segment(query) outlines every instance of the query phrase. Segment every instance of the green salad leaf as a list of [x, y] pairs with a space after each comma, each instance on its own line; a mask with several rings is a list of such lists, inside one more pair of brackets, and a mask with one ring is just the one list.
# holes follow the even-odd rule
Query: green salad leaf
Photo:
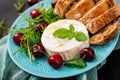
[[45, 9], [43, 9], [44, 4], [43, 6], [43, 4], [38, 7], [38, 8], [41, 14], [36, 18], [32, 20], [32, 23], [37, 23], [41, 21], [44, 21], [48, 23], [49, 24], [61, 19], [62, 18], [58, 17], [55, 13], [54, 15], [54, 10], [51, 5], [49, 8]]
[[41, 43], [41, 34], [43, 34], [39, 32], [36, 27], [37, 23], [41, 22], [39, 21], [44, 21], [48, 24], [52, 23], [60, 19], [62, 19], [57, 16], [58, 15], [55, 15], [52, 7], [50, 6], [49, 8], [45, 9], [44, 10], [44, 5], [41, 4], [41, 5], [37, 7], [41, 14], [37, 17], [34, 19], [33, 20], [30, 16], [28, 17], [23, 14], [20, 15], [23, 16], [24, 20], [22, 21], [25, 21], [27, 25], [28, 26], [20, 26], [20, 28], [17, 28], [17, 24], [15, 24], [15, 26], [10, 29], [9, 28], [9, 33], [13, 35], [20, 32], [24, 34], [21, 39], [21, 43], [19, 48], [14, 54], [21, 52], [25, 52], [27, 56], [28, 55], [30, 59], [30, 62], [35, 59], [34, 55], [32, 53], [32, 47], [34, 44], [38, 44]]
[[79, 60], [73, 60], [65, 62], [64, 65], [70, 67], [74, 67], [78, 68], [85, 67], [87, 66], [86, 62], [81, 59]]

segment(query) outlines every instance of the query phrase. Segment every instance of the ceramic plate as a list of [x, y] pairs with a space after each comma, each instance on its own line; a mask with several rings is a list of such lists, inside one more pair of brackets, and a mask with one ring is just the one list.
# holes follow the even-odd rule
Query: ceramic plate
[[[94, 49], [96, 57], [95, 58], [93, 61], [87, 62], [87, 67], [83, 68], [70, 68], [63, 66], [61, 68], [57, 69], [58, 70], [52, 68], [52, 67], [48, 65], [47, 58], [48, 57], [44, 57], [40, 59], [36, 59], [35, 61], [31, 62], [29, 61], [29, 57], [25, 55], [25, 53], [24, 52], [20, 54], [13, 55], [14, 52], [20, 48], [13, 42], [13, 38], [12, 37], [14, 36], [10, 35], [8, 37], [8, 48], [9, 54], [12, 59], [20, 68], [29, 73], [40, 77], [51, 78], [63, 78], [72, 76], [80, 74], [85, 72], [95, 67], [107, 58], [113, 50], [118, 40], [119, 34], [117, 34], [117, 36], [106, 44], [107, 45], [99, 46], [89, 46]], [[51, 5], [51, 0], [44, 0], [42, 1], [28, 9], [20, 16], [17, 19], [13, 24], [13, 26], [16, 25], [18, 29], [19, 28], [22, 26], [26, 27], [27, 26], [27, 22], [24, 19], [24, 17], [30, 17], [29, 14], [29, 13], [32, 8], [36, 8], [38, 6], [43, 3], [46, 9], [47, 8]]]

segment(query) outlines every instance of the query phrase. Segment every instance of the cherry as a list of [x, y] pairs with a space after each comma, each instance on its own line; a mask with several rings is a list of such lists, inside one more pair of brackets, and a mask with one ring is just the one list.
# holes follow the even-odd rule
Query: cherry
[[52, 66], [52, 67], [56, 69], [61, 67], [63, 63], [63, 60], [59, 53], [54, 53], [54, 54], [48, 57], [48, 64]]
[[18, 45], [20, 45], [21, 41], [21, 37], [23, 36], [23, 33], [16, 33], [13, 37], [13, 41]]
[[36, 57], [42, 57], [44, 54], [45, 50], [42, 44], [34, 44], [32, 47], [32, 54]]
[[89, 48], [83, 48], [80, 52], [80, 56], [83, 60], [88, 61], [92, 60], [93, 59], [95, 55], [93, 49]]
[[30, 15], [33, 19], [39, 16], [40, 14], [39, 10], [35, 9], [33, 9], [30, 11]]
[[55, 7], [55, 6], [58, 0], [53, 0], [51, 4], [54, 9]]
[[27, 0], [28, 5], [32, 6], [33, 5], [37, 3], [38, 2], [40, 1], [36, 0]]
[[43, 32], [43, 31], [48, 25], [46, 22], [43, 21], [39, 22], [36, 26], [37, 30], [41, 32]]

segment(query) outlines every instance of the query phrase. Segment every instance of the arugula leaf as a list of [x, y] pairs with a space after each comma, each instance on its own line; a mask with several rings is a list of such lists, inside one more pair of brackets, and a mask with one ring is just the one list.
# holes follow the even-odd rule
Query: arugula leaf
[[40, 9], [41, 15], [40, 15], [33, 20], [32, 19], [32, 23], [37, 23], [41, 21], [44, 21], [48, 23], [49, 24], [61, 19], [62, 18], [58, 17], [55, 13], [54, 15], [54, 10], [51, 5], [49, 8], [45, 9], [43, 9], [43, 4], [42, 6], [40, 5], [41, 8], [37, 8]]
[[74, 67], [78, 68], [85, 67], [87, 66], [86, 62], [82, 60], [72, 60], [67, 62], [63, 65], [70, 67]]
[[74, 36], [77, 41], [86, 41], [87, 40], [87, 36], [82, 32], [76, 32], [75, 31]]

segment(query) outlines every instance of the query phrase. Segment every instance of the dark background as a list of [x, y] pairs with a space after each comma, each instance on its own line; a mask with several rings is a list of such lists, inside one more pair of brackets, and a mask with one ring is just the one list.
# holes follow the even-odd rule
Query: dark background
[[[117, 51], [114, 51], [108, 56], [106, 64], [99, 70], [98, 71], [98, 79], [101, 80], [120, 80], [120, 50], [115, 50]], [[0, 22], [4, 17], [6, 20], [6, 21], [4, 25], [3, 37], [6, 35], [7, 35], [8, 28], [10, 28], [13, 23], [19, 15], [18, 11], [17, 11], [13, 5], [15, 2], [16, 4], [16, 0], [0, 0]], [[27, 3], [27, 1], [25, 0], [25, 8], [24, 6], [23, 11], [30, 7]], [[73, 77], [72, 77], [68, 79], [70, 79], [71, 80], [75, 78]]]

